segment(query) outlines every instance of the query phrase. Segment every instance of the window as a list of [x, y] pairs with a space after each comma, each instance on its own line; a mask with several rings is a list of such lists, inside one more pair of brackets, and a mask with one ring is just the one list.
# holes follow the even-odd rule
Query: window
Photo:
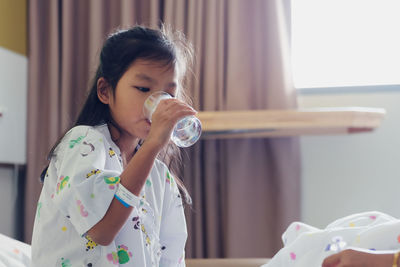
[[379, 85], [400, 84], [400, 0], [291, 0], [292, 10], [292, 55], [293, 77], [296, 88], [335, 87], [369, 85]]

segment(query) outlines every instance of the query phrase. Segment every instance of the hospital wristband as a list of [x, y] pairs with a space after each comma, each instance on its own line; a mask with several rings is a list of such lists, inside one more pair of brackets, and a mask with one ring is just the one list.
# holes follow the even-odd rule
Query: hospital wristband
[[115, 198], [121, 202], [125, 207], [132, 207], [138, 204], [138, 197], [136, 196], [127, 189], [120, 183], [119, 183], [115, 194]]
[[113, 196], [124, 206], [128, 208], [128, 207], [132, 207], [124, 201], [119, 197], [116, 195]]

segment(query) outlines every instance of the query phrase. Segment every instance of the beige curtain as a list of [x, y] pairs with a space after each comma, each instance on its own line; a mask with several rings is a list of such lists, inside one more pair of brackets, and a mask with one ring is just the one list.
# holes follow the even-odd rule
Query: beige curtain
[[94, 74], [103, 41], [110, 31], [137, 23], [142, 23], [152, 26], [158, 26], [160, 1], [151, 1], [145, 0], [137, 1], [115, 0], [33, 0], [28, 2], [29, 6], [29, 52], [28, 105], [28, 123], [27, 174], [25, 198], [25, 225], [24, 238], [26, 242], [31, 242], [32, 229], [37, 203], [41, 188], [39, 181], [39, 176], [42, 170], [46, 165], [46, 156], [52, 146], [63, 132], [69, 128], [76, 118], [83, 103], [90, 80]]
[[[187, 247], [188, 257], [270, 257], [282, 246], [281, 235], [290, 222], [300, 218], [300, 165], [298, 140], [294, 138], [273, 138], [271, 139], [245, 139], [202, 141], [189, 150], [185, 165], [185, 182], [191, 192], [194, 204], [192, 210], [188, 210], [189, 240]], [[279, 0], [238, 0], [200, 1], [168, 0], [165, 5], [164, 21], [185, 32], [197, 50], [197, 60], [194, 70], [195, 78], [189, 87], [199, 110], [211, 110], [284, 109], [296, 108], [296, 95], [291, 78], [289, 51], [288, 47], [290, 2]]]
[[[198, 0], [194, 1], [172, 0], [113, 1], [109, 0], [72, 1], [34, 0], [29, 2], [29, 66], [28, 163], [25, 213], [26, 217], [25, 240], [29, 242], [40, 188], [38, 177], [45, 164], [45, 155], [61, 133], [70, 126], [79, 111], [90, 78], [94, 73], [100, 47], [107, 33], [117, 27], [143, 23], [154, 26], [163, 21], [184, 32], [194, 45], [197, 57], [193, 71], [195, 77], [188, 86], [197, 110], [228, 110], [296, 108], [295, 93], [292, 85], [288, 65], [288, 1], [274, 0]], [[188, 257], [260, 257], [272, 256], [281, 245], [280, 236], [290, 221], [299, 219], [299, 203], [300, 173], [298, 143], [296, 138], [274, 138], [270, 139], [245, 139], [201, 141], [193, 147], [186, 150], [184, 176], [185, 183], [191, 192], [194, 204], [187, 212], [189, 235], [187, 250]]]

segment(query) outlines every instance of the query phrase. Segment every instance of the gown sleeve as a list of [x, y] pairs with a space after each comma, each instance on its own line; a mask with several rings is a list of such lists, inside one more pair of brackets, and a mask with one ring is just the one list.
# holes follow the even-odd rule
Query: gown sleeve
[[54, 164], [57, 176], [57, 181], [51, 190], [52, 192], [51, 199], [58, 210], [67, 217], [80, 235], [83, 235], [103, 218], [113, 198], [118, 185], [120, 181], [121, 168], [118, 168], [119, 160], [115, 152], [106, 140], [105, 136], [94, 128], [86, 126], [79, 126], [70, 130], [65, 136], [55, 151]]

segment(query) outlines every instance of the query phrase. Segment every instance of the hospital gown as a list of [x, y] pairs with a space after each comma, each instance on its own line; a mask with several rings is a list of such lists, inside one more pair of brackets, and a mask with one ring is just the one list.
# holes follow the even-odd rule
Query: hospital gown
[[119, 149], [112, 140], [106, 124], [97, 127], [81, 126], [74, 127], [67, 133], [58, 147], [48, 169], [41, 194], [38, 202], [32, 241], [32, 267], [44, 267], [59, 266], [66, 267], [83, 266], [88, 267], [123, 266], [129, 267], [138, 266], [142, 267], [157, 266], [185, 266], [184, 257], [184, 248], [187, 237], [186, 225], [182, 203], [177, 184], [165, 165], [160, 161], [156, 160], [140, 194], [135, 200], [136, 204], [129, 217], [112, 243], [107, 246], [102, 246], [95, 243], [86, 233], [90, 229], [103, 218], [113, 198], [120, 181], [119, 177], [123, 170], [122, 162]]

